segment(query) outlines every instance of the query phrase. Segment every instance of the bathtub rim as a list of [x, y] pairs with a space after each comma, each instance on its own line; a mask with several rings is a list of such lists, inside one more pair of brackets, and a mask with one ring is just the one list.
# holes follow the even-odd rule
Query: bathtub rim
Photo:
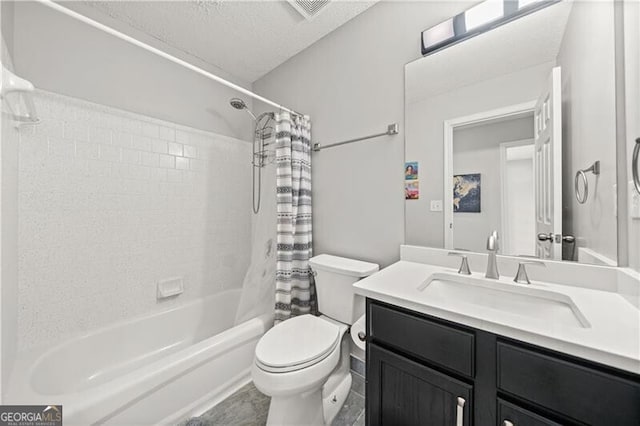
[[[200, 305], [206, 306], [209, 301], [230, 295], [238, 296], [238, 305], [241, 295], [242, 289], [228, 289], [220, 292], [208, 295], [198, 299], [190, 300], [178, 305], [172, 306], [156, 311], [141, 314], [106, 325], [83, 333], [62, 341], [51, 347], [41, 347], [33, 348], [33, 350], [27, 358], [31, 361], [26, 366], [25, 372], [28, 378], [28, 383], [24, 384], [36, 394], [45, 397], [49, 396], [54, 397], [61, 393], [41, 393], [33, 387], [32, 379], [34, 375], [45, 361], [49, 357], [65, 348], [65, 346], [71, 345], [96, 335], [107, 334], [122, 327], [126, 327], [134, 323], [138, 323], [148, 321], [183, 310], [188, 310]], [[80, 389], [76, 392], [62, 393], [63, 395], [67, 395], [77, 393], [88, 392], [102, 385], [101, 383], [96, 386]], [[237, 325], [232, 326], [202, 340], [188, 347], [193, 347], [199, 343], [207, 340], [235, 327]], [[184, 348], [159, 359], [158, 360], [166, 358], [188, 348]], [[110, 383], [108, 381], [103, 384]]]
[[195, 368], [217, 357], [222, 353], [258, 339], [273, 325], [273, 314], [266, 314], [255, 317], [154, 361], [142, 367], [90, 388], [67, 393], [43, 394], [36, 391], [32, 385], [32, 377], [40, 364], [49, 356], [65, 346], [98, 334], [108, 332], [131, 323], [147, 320], [198, 305], [223, 294], [240, 293], [241, 289], [231, 289], [165, 309], [132, 317], [73, 337], [48, 348], [35, 348], [25, 352], [14, 366], [7, 390], [5, 403], [52, 403], [65, 405], [65, 419], [72, 422], [74, 418], [85, 418], [89, 415], [93, 422], [109, 416], [115, 411], [133, 403], [153, 389], [164, 386], [182, 373]]
[[205, 304], [209, 299], [213, 299], [220, 296], [235, 293], [241, 295], [242, 289], [228, 289], [201, 297], [196, 299], [189, 300], [183, 303], [153, 311], [140, 314], [127, 318], [121, 319], [113, 323], [106, 325], [74, 335], [53, 346], [48, 347], [39, 346], [31, 348], [24, 352], [33, 352], [38, 354], [38, 358], [43, 357], [67, 345], [77, 341], [82, 340], [94, 335], [110, 331], [134, 322], [139, 322], [143, 320], [147, 320], [200, 304]]

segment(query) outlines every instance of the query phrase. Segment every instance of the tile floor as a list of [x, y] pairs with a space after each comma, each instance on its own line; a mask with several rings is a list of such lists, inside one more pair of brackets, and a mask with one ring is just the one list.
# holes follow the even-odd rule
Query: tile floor
[[[228, 398], [199, 417], [191, 418], [180, 426], [264, 426], [266, 422], [270, 399], [258, 391], [253, 384], [249, 383]], [[331, 426], [364, 426], [364, 407], [365, 385], [364, 378], [352, 372], [352, 388], [343, 406]]]

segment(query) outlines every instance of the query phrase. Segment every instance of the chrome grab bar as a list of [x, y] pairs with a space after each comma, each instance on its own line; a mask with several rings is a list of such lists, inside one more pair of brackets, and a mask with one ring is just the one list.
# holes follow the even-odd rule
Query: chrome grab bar
[[632, 167], [632, 174], [635, 187], [636, 191], [640, 194], [640, 182], [639, 169], [638, 171], [639, 166], [638, 161], [640, 153], [640, 137], [635, 140], [636, 144], [633, 151], [631, 167]]
[[[574, 182], [574, 187], [576, 199], [580, 204], [585, 204], [588, 198], [589, 191], [587, 178], [586, 173], [591, 172], [596, 176], [600, 174], [600, 161], [595, 161], [589, 168], [576, 171]], [[584, 189], [582, 192], [579, 189], [579, 181], [582, 180]]]

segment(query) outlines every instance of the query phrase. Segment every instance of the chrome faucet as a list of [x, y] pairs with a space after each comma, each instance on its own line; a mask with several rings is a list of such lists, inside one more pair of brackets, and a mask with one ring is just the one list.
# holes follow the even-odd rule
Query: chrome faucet
[[498, 237], [498, 233], [494, 230], [489, 236], [487, 242], [487, 250], [489, 251], [487, 267], [485, 277], [492, 279], [499, 279], [499, 274], [497, 264], [496, 254], [499, 248]]

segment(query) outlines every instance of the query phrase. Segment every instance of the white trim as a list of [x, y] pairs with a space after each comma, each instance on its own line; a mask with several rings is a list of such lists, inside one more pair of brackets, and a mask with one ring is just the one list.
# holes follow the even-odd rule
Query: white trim
[[467, 125], [476, 124], [503, 118], [514, 118], [519, 115], [524, 114], [531, 113], [535, 110], [536, 100], [508, 106], [448, 120], [443, 121], [444, 138], [443, 145], [444, 152], [443, 183], [444, 249], [453, 249], [453, 194], [451, 185], [453, 173], [453, 134], [454, 128]]
[[[562, 90], [561, 67], [557, 66], [552, 69], [553, 87], [553, 128], [553, 181], [554, 191], [553, 210], [554, 222], [553, 226], [555, 235], [563, 235], [563, 230], [562, 213], [563, 207], [562, 203], [563, 179], [562, 169], [563, 159], [562, 150], [564, 142], [562, 132], [563, 125], [562, 106]], [[562, 241], [559, 243], [554, 243], [554, 258], [558, 260], [562, 260]]]
[[141, 48], [163, 58], [197, 73], [250, 97], [280, 109], [284, 111], [298, 115], [303, 115], [281, 105], [214, 74], [204, 70], [190, 63], [176, 57], [105, 25], [100, 23], [50, 0], [35, 0], [40, 4], [62, 13], [70, 17], [82, 22], [131, 44]]
[[[501, 247], [501, 253], [513, 253], [513, 249], [509, 246], [508, 230], [509, 216], [506, 211], [508, 202], [505, 174], [505, 169], [507, 161], [506, 156], [506, 151], [508, 148], [520, 146], [534, 145], [534, 138], [499, 143], [500, 156], [499, 173], [500, 182], [501, 224], [501, 233], [500, 237], [502, 242]], [[533, 163], [533, 154], [531, 159]]]
[[586, 247], [578, 247], [578, 263], [586, 263], [599, 265], [606, 266], [617, 267], [617, 262], [607, 257], [606, 256]]

